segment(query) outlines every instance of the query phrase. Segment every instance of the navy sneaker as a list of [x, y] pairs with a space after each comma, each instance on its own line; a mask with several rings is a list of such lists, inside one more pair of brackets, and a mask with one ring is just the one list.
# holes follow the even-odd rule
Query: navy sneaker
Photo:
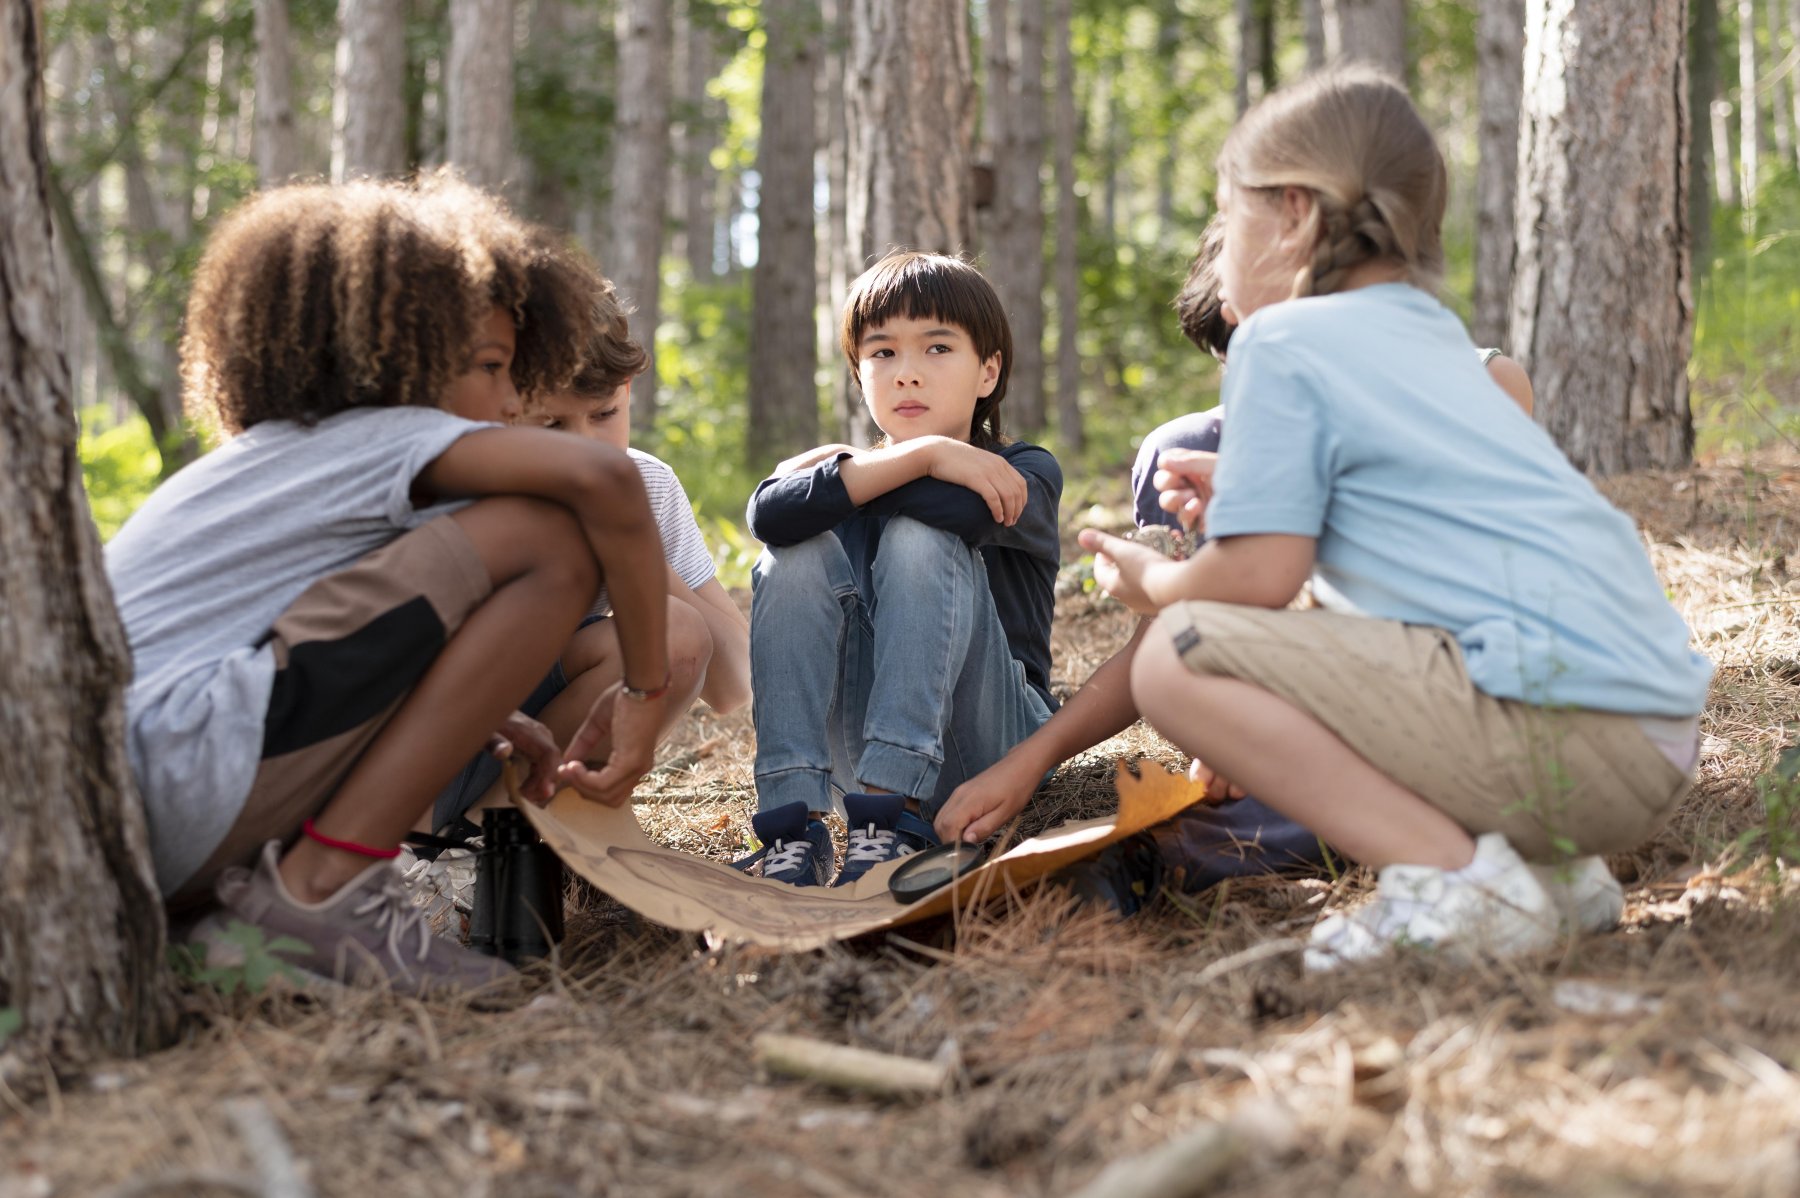
[[833, 849], [828, 831], [822, 821], [811, 817], [806, 802], [796, 801], [772, 810], [759, 812], [753, 816], [752, 825], [756, 836], [763, 843], [761, 876], [796, 886], [818, 886], [826, 883], [833, 861]]
[[1109, 845], [1097, 855], [1067, 867], [1053, 875], [1052, 880], [1066, 886], [1082, 905], [1102, 908], [1121, 918], [1132, 916], [1151, 902], [1160, 890], [1164, 872], [1162, 854], [1155, 838], [1148, 832], [1140, 832]]
[[847, 852], [835, 886], [845, 886], [857, 881], [876, 865], [910, 855], [939, 842], [929, 822], [906, 809], [907, 797], [895, 794], [852, 794], [844, 795], [847, 835]]

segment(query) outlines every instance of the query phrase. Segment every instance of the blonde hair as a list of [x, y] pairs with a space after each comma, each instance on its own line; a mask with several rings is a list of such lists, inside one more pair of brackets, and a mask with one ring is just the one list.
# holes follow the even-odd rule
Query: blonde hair
[[1296, 274], [1294, 298], [1338, 291], [1350, 270], [1373, 260], [1403, 266], [1409, 283], [1435, 291], [1444, 270], [1441, 231], [1447, 188], [1445, 164], [1433, 137], [1401, 85], [1372, 68], [1351, 66], [1322, 72], [1270, 95], [1247, 113], [1229, 135], [1218, 159], [1219, 178], [1235, 192], [1298, 187], [1313, 195], [1314, 249], [1312, 260]]

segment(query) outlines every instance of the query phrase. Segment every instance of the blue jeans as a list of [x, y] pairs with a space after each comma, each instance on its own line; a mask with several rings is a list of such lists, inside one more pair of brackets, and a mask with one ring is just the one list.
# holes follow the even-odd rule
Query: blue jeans
[[[1248, 796], [1238, 801], [1192, 807], [1152, 831], [1168, 867], [1183, 870], [1183, 888], [1193, 892], [1228, 878], [1315, 868], [1324, 863], [1323, 845], [1310, 830]], [[1141, 527], [1156, 524], [1179, 528], [1177, 517], [1161, 509], [1153, 479], [1162, 451], [1171, 448], [1219, 451], [1223, 412], [1222, 408], [1180, 416], [1155, 429], [1143, 439], [1131, 475], [1136, 523]]]
[[954, 535], [905, 517], [894, 517], [884, 527], [872, 565], [859, 571], [832, 532], [787, 547], [766, 549], [754, 570], [750, 649], [757, 742], [755, 777], [760, 811], [800, 801], [818, 813], [837, 807], [836, 794], [876, 788], [916, 798], [928, 820], [959, 784], [990, 766], [1048, 719], [1049, 709], [1010, 654], [979, 553]]

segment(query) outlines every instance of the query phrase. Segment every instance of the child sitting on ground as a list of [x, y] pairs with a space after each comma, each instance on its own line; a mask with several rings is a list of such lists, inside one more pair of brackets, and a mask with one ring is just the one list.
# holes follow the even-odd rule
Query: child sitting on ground
[[[597, 332], [586, 348], [580, 370], [567, 387], [537, 399], [514, 423], [570, 432], [627, 453], [642, 476], [667, 559], [670, 686], [659, 741], [698, 697], [721, 714], [741, 707], [750, 697], [748, 623], [715, 576], [715, 567], [683, 487], [673, 470], [657, 457], [629, 446], [631, 381], [645, 369], [648, 355], [631, 337], [627, 316], [611, 282], [603, 280], [593, 308]], [[589, 712], [609, 710], [624, 676], [619, 634], [605, 586], [554, 665], [519, 710], [542, 721], [550, 738], [581, 757], [606, 756], [604, 741], [569, 743]], [[471, 810], [506, 801], [497, 757], [486, 752], [469, 763], [436, 803], [434, 824], [447, 832]], [[598, 721], [590, 726], [603, 733], [606, 726]]]
[[133, 771], [146, 804], [154, 867], [172, 913], [194, 912], [216, 898], [226, 915], [306, 946], [295, 963], [323, 976], [379, 982], [413, 992], [480, 985], [511, 969], [430, 934], [391, 865], [399, 843], [455, 770], [489, 738], [555, 659], [605, 574], [617, 611], [629, 698], [604, 714], [614, 752], [601, 771], [536, 750], [527, 789], [541, 799], [560, 781], [603, 803], [622, 804], [649, 765], [667, 688], [665, 563], [637, 468], [619, 451], [538, 429], [502, 429], [526, 393], [565, 386], [593, 329], [594, 274], [474, 189], [446, 177], [416, 187], [375, 183], [281, 188], [249, 199], [213, 232], [193, 282], [181, 355], [188, 410], [217, 424], [229, 439], [161, 485], [107, 546], [107, 563], [136, 664], [126, 706]]
[[[1209, 541], [1184, 563], [1091, 529], [1081, 533], [1103, 587], [1140, 613], [1160, 613], [1131, 663], [1131, 695], [1146, 720], [1205, 766], [1380, 872], [1373, 903], [1323, 920], [1311, 932], [1308, 968], [1373, 957], [1394, 944], [1437, 945], [1456, 955], [1538, 952], [1583, 915], [1552, 893], [1606, 867], [1596, 854], [1633, 848], [1670, 814], [1689, 786], [1710, 670], [1667, 600], [1632, 527], [1513, 406], [1478, 399], [1491, 386], [1459, 321], [1428, 292], [1440, 269], [1445, 168], [1429, 132], [1401, 88], [1374, 72], [1352, 69], [1317, 75], [1260, 103], [1232, 132], [1218, 162], [1225, 233], [1218, 264], [1224, 307], [1239, 320], [1224, 389], [1232, 425], [1217, 467], [1172, 465], [1176, 507], [1202, 505]], [[1283, 610], [1310, 576], [1321, 610]], [[1566, 863], [1551, 876], [1525, 861]]]
[[1000, 416], [1012, 354], [1010, 329], [996, 293], [975, 268], [956, 257], [896, 251], [853, 283], [842, 318], [840, 344], [885, 442], [870, 450], [828, 444], [784, 462], [759, 486], [749, 504], [749, 525], [768, 548], [755, 568], [751, 628], [758, 804], [754, 827], [765, 848], [762, 876], [797, 885], [821, 885], [831, 874], [834, 853], [822, 818], [841, 789], [849, 841], [837, 884], [850, 884], [878, 865], [934, 842], [930, 821], [952, 789], [992, 764], [1046, 720], [1054, 704], [1047, 690], [1062, 471], [1046, 449], [1003, 437]]

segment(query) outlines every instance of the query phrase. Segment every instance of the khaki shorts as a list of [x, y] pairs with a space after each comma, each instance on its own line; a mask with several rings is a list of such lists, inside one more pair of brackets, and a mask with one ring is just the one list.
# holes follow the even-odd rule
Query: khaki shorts
[[1500, 830], [1525, 858], [1538, 861], [1628, 850], [1640, 844], [1676, 807], [1692, 782], [1644, 734], [1631, 716], [1585, 710], [1547, 708], [1488, 696], [1470, 682], [1457, 640], [1444, 629], [1317, 611], [1272, 610], [1193, 600], [1173, 605], [1158, 618], [1187, 667], [1197, 674], [1235, 678], [1268, 690], [1312, 715], [1376, 768], [1449, 815], [1473, 835]]
[[270, 635], [277, 668], [265, 723], [262, 759], [247, 801], [220, 846], [168, 903], [175, 912], [207, 904], [218, 876], [231, 865], [251, 865], [267, 840], [293, 841], [304, 822], [320, 811], [470, 613], [491, 594], [491, 581], [478, 553], [456, 520], [443, 516], [405, 534], [340, 572], [313, 582], [275, 622]]

